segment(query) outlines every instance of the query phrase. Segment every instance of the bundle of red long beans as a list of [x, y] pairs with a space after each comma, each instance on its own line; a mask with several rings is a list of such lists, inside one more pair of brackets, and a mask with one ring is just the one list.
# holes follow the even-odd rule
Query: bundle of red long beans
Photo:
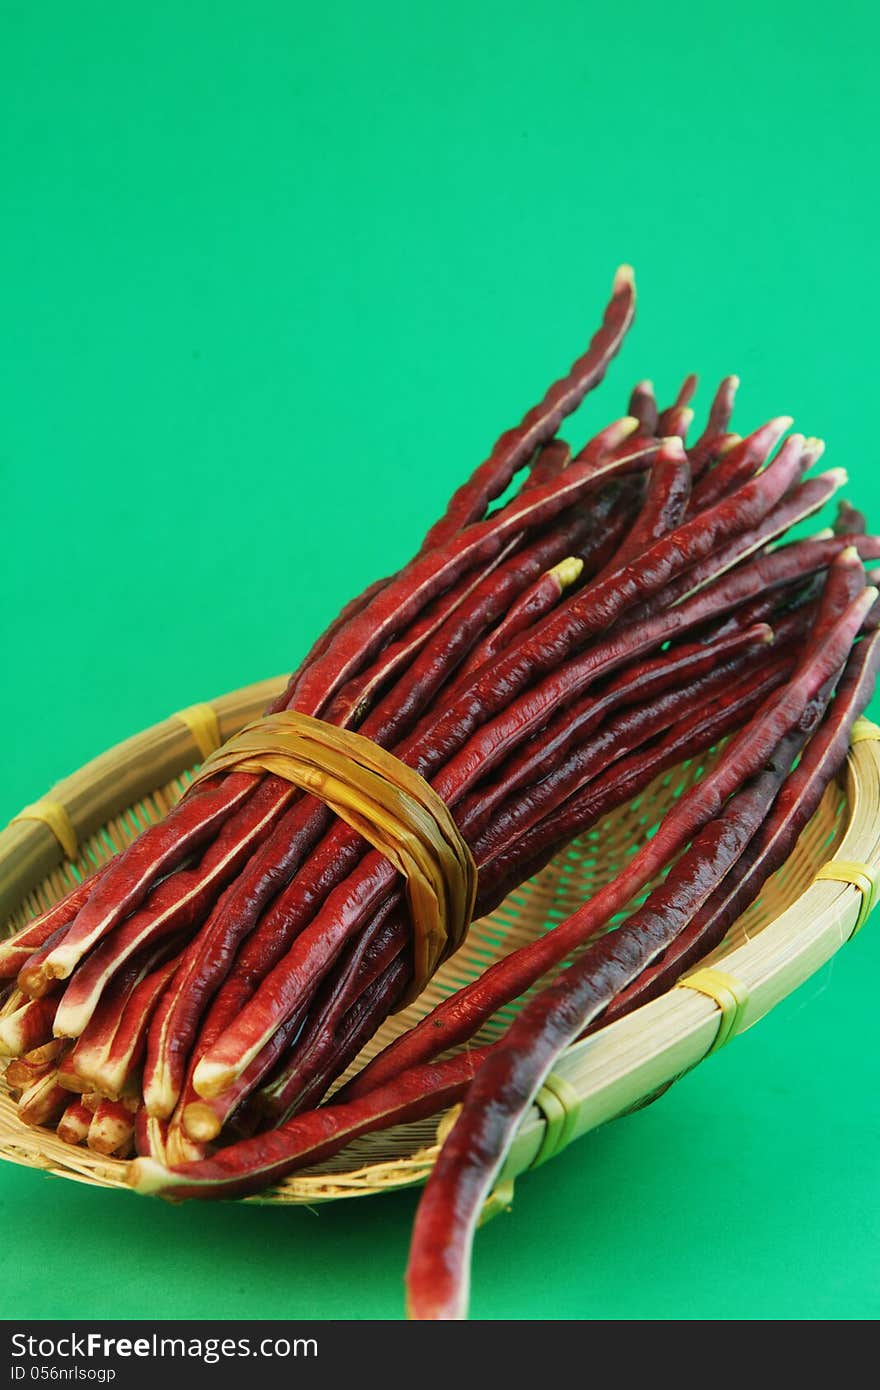
[[[570, 843], [669, 769], [721, 747], [619, 874], [564, 922], [491, 966], [334, 1091], [332, 1086], [407, 993], [413, 976], [412, 926], [402, 879], [390, 862], [319, 801], [275, 775], [230, 771], [200, 781], [170, 814], [0, 948], [0, 1046], [22, 1120], [104, 1153], [137, 1154], [132, 1185], [178, 1199], [252, 1194], [338, 1151], [356, 1136], [463, 1104], [419, 1205], [408, 1277], [410, 1313], [417, 1318], [461, 1317], [466, 1309], [469, 1250], [477, 1217], [520, 1119], [558, 1054], [576, 1038], [662, 992], [721, 939], [787, 856], [845, 756], [853, 723], [871, 697], [879, 655], [877, 592], [865, 567], [880, 556], [860, 514], [842, 502], [832, 528], [792, 541], [789, 530], [821, 510], [846, 480], [840, 468], [807, 476], [824, 447], [779, 416], [743, 437], [730, 430], [737, 378], [720, 383], [701, 433], [693, 431], [693, 376], [662, 411], [647, 381], [634, 388], [628, 411], [574, 452], [557, 431], [604, 375], [634, 316], [633, 274], [619, 270], [602, 324], [585, 353], [460, 487], [410, 563], [348, 604], [298, 667], [276, 705], [367, 736], [420, 774], [447, 805], [479, 871], [475, 916], [484, 915]], [[496, 1011], [528, 993], [530, 997], [499, 1042], [464, 1047]]]

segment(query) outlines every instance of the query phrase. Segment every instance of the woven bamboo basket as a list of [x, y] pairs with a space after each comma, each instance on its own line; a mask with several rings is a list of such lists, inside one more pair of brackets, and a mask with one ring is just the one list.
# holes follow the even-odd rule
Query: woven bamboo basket
[[[863, 923], [871, 907], [880, 861], [880, 731], [862, 719], [857, 726], [844, 775], [831, 786], [788, 861], [702, 966], [713, 970], [717, 996], [681, 985], [567, 1050], [525, 1118], [484, 1215], [509, 1205], [514, 1177], [549, 1158], [576, 1137], [651, 1100], [729, 1037], [751, 1026], [820, 967]], [[259, 683], [173, 717], [114, 747], [53, 788], [48, 797], [66, 809], [67, 856], [53, 830], [40, 820], [17, 820], [0, 834], [0, 934], [9, 934], [64, 894], [78, 877], [131, 841], [145, 825], [160, 820], [184, 791], [206, 751], [204, 731], [213, 727], [214, 742], [228, 738], [261, 712], [283, 683], [280, 678]], [[495, 959], [554, 926], [614, 875], [644, 840], [665, 809], [701, 773], [701, 765], [691, 763], [663, 776], [631, 803], [612, 814], [507, 899], [496, 912], [472, 925], [465, 942], [415, 1002], [385, 1023], [346, 1076], [448, 994], [485, 969]], [[447, 1114], [358, 1139], [329, 1161], [298, 1173], [253, 1201], [288, 1205], [367, 1195], [423, 1182], [452, 1116]], [[0, 1075], [0, 1157], [70, 1179], [108, 1187], [124, 1187], [126, 1163], [63, 1144], [52, 1131], [23, 1127]], [[478, 1037], [485, 1041], [503, 1032], [513, 1008], [498, 1013]], [[832, 863], [848, 865], [839, 879], [816, 879], [817, 870]]]

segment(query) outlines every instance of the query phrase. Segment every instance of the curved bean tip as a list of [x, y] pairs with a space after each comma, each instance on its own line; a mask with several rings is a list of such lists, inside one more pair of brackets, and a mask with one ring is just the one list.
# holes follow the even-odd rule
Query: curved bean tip
[[677, 435], [661, 438], [658, 456], [662, 455], [666, 460], [683, 461], [687, 458], [683, 442]]
[[628, 264], [622, 264], [616, 271], [613, 283], [613, 293], [618, 294], [626, 290], [635, 291], [635, 274], [632, 266]]
[[604, 438], [604, 446], [608, 451], [624, 443], [640, 429], [640, 421], [635, 417], [627, 414], [611, 424], [597, 436], [597, 441], [600, 437]]
[[551, 572], [557, 580], [562, 591], [577, 581], [583, 571], [584, 565], [583, 559], [577, 556], [568, 556], [552, 568]]
[[681, 405], [686, 405], [694, 395], [698, 384], [698, 376], [694, 373], [689, 373], [685, 378], [679, 390], [676, 400], [676, 404]]
[[727, 435], [717, 448], [717, 458], [722, 458], [727, 454], [735, 447], [742, 442], [742, 436], [736, 433], [732, 433]]

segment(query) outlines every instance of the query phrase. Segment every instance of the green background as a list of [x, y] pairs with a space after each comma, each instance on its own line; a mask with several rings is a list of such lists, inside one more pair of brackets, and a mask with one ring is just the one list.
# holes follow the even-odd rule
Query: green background
[[[755, 0], [728, 6], [554, 3], [335, 4], [97, 4], [3, 4], [0, 49], [2, 120], [2, 697], [4, 817], [102, 749], [184, 705], [290, 667], [346, 598], [405, 559], [454, 485], [587, 341], [619, 261], [637, 266], [639, 320], [617, 365], [569, 433], [575, 440], [624, 410], [630, 384], [650, 374], [665, 401], [688, 369], [701, 372], [700, 408], [721, 373], [740, 373], [739, 429], [783, 411], [828, 440], [828, 461], [851, 470], [850, 495], [880, 514], [872, 409], [876, 400], [876, 6]], [[868, 930], [771, 1017], [645, 1112], [589, 1137], [519, 1184], [514, 1211], [479, 1235], [472, 1312], [477, 1318], [864, 1318], [877, 1315], [878, 1133], [873, 987], [880, 958], [878, 929]], [[5, 1317], [399, 1317], [413, 1194], [305, 1211], [179, 1208], [84, 1189], [4, 1165], [0, 1174]]]

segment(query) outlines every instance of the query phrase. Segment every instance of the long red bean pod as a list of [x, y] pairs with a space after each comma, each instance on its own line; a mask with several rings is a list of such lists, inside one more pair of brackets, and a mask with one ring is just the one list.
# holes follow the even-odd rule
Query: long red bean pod
[[685, 456], [659, 455], [650, 471], [645, 502], [631, 531], [614, 557], [614, 567], [618, 569], [635, 559], [652, 545], [680, 525], [686, 512], [691, 490], [690, 466]]
[[523, 492], [553, 480], [569, 464], [571, 457], [571, 449], [567, 442], [559, 438], [551, 440], [539, 449], [529, 466], [529, 472], [522, 486]]
[[880, 536], [835, 536], [820, 540], [812, 539], [790, 542], [764, 553], [757, 554], [746, 563], [724, 570], [713, 579], [707, 573], [697, 593], [684, 596], [673, 611], [693, 612], [693, 604], [707, 604], [712, 614], [734, 609], [751, 600], [795, 583], [804, 582], [829, 567], [847, 546], [854, 545], [860, 558], [867, 561], [880, 559]]
[[655, 432], [660, 438], [679, 433], [675, 427], [680, 418], [681, 411], [688, 408], [690, 402], [693, 398], [698, 384], [698, 377], [692, 373], [686, 376], [683, 381], [672, 405], [659, 413]]
[[694, 417], [694, 412], [690, 407], [683, 405], [674, 405], [664, 412], [665, 419], [658, 425], [662, 432], [662, 437], [677, 437], [685, 445], [688, 433]]
[[565, 590], [580, 579], [585, 564], [579, 556], [569, 556], [540, 575], [511, 606], [505, 616], [490, 634], [477, 645], [460, 669], [461, 675], [474, 671], [505, 649], [516, 636], [554, 607]]
[[715, 504], [754, 475], [764, 463], [792, 423], [791, 417], [781, 416], [770, 421], [735, 445], [715, 467], [698, 480], [694, 487], [690, 505], [691, 513], [700, 512]]
[[69, 929], [69, 924], [57, 928], [46, 940], [43, 945], [32, 951], [21, 964], [16, 980], [18, 990], [34, 1000], [39, 999], [58, 988], [58, 982], [45, 970], [45, 964], [56, 945], [63, 940]]
[[721, 381], [711, 405], [705, 429], [688, 451], [688, 456], [694, 480], [700, 478], [706, 469], [717, 456], [720, 442], [726, 438], [734, 406], [736, 393], [740, 383], [737, 376], [728, 376]]
[[540, 403], [528, 411], [519, 425], [500, 436], [487, 459], [453, 495], [444, 517], [429, 530], [422, 550], [429, 550], [442, 545], [464, 527], [482, 518], [489, 503], [503, 492], [519, 468], [526, 464], [535, 451], [555, 435], [563, 419], [578, 407], [588, 392], [601, 382], [609, 364], [618, 351], [635, 313], [635, 289], [631, 267], [621, 266], [615, 276], [611, 301], [606, 309], [602, 324], [594, 336], [585, 354], [576, 361], [565, 376], [551, 386]]
[[168, 1133], [168, 1122], [148, 1115], [143, 1105], [136, 1113], [134, 1137], [136, 1153], [157, 1163], [165, 1163], [167, 1156], [166, 1144]]
[[639, 434], [646, 436], [658, 438], [658, 408], [653, 383], [646, 379], [636, 384], [630, 396], [628, 408], [629, 415], [637, 419], [639, 423]]

